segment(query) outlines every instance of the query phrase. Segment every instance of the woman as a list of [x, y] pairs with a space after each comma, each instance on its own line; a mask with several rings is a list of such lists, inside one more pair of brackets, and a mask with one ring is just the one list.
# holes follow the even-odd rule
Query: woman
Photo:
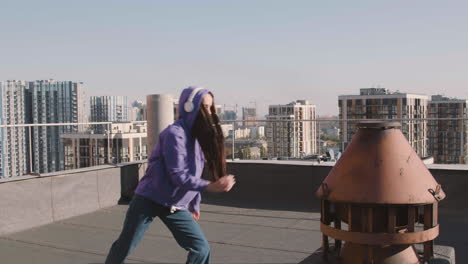
[[[228, 192], [235, 183], [234, 175], [226, 175], [226, 164], [224, 150], [224, 139], [214, 105], [212, 93], [205, 89], [197, 87], [190, 87], [183, 90], [179, 102], [179, 119], [160, 133], [158, 142], [149, 159], [149, 165], [145, 175], [141, 180], [136, 190], [135, 195], [128, 209], [122, 232], [119, 237], [113, 244], [105, 263], [110, 264], [122, 263], [138, 243], [154, 218], [159, 217], [172, 233], [179, 245], [188, 251], [187, 263], [209, 263], [210, 251], [209, 245], [197, 221], [200, 216], [201, 191], [216, 192]], [[205, 161], [213, 177], [213, 181], [201, 179]]]

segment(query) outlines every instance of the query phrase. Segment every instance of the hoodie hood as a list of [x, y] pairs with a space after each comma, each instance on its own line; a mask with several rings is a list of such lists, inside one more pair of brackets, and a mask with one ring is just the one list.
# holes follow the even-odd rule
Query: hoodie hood
[[[178, 111], [179, 115], [179, 120], [181, 120], [185, 126], [185, 128], [189, 130], [187, 132], [191, 133], [191, 130], [197, 117], [199, 111], [203, 96], [208, 93], [212, 94], [210, 91], [201, 87], [191, 86], [183, 90], [179, 99]], [[185, 103], [189, 100], [191, 92], [198, 88], [202, 88], [201, 90], [197, 91], [193, 99], [194, 110], [190, 112], [186, 112], [184, 108]]]

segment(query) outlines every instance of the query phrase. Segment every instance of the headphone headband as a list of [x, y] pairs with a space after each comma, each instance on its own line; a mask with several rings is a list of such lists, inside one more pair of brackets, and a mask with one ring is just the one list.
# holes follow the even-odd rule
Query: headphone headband
[[188, 99], [188, 101], [191, 101], [191, 103], [198, 92], [199, 91], [203, 89], [204, 88], [198, 87], [194, 89], [191, 93]]
[[193, 90], [192, 91], [190, 95], [184, 105], [184, 110], [187, 112], [192, 112], [195, 108], [193, 102], [193, 100], [196, 95], [199, 91], [203, 89], [202, 87], [198, 87]]

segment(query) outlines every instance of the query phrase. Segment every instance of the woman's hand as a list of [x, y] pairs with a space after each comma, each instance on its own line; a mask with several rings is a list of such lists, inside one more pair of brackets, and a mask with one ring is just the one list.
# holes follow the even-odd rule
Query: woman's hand
[[200, 216], [200, 212], [191, 212], [191, 214], [194, 219], [194, 220], [199, 221]]
[[233, 186], [236, 182], [234, 176], [235, 175], [227, 175], [225, 176], [220, 178], [216, 181], [215, 182], [211, 182], [206, 188], [206, 191], [211, 192], [229, 192]]

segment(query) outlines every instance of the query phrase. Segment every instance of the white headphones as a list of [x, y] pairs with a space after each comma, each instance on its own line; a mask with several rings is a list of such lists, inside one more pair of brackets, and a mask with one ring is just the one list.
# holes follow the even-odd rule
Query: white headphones
[[193, 105], [193, 100], [196, 95], [198, 91], [202, 90], [204, 88], [199, 87], [197, 88], [195, 88], [191, 93], [184, 105], [184, 110], [187, 112], [192, 112], [195, 108], [194, 103]]

